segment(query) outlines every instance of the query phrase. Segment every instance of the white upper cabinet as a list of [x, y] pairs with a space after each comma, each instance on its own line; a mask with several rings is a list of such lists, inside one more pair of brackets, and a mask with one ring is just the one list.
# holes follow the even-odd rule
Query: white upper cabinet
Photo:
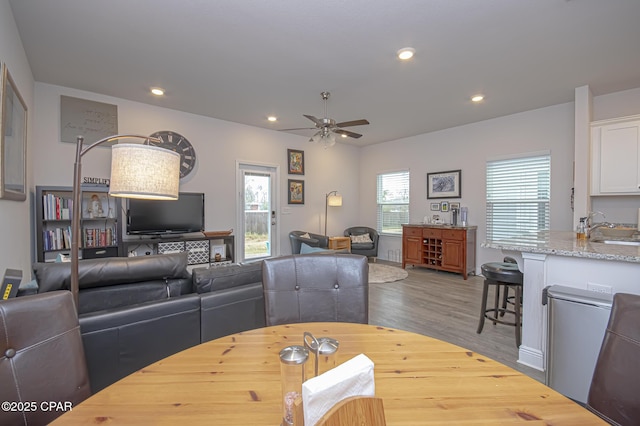
[[640, 115], [617, 120], [600, 121], [592, 123], [591, 144], [591, 195], [618, 195], [631, 194], [636, 195], [640, 194]]

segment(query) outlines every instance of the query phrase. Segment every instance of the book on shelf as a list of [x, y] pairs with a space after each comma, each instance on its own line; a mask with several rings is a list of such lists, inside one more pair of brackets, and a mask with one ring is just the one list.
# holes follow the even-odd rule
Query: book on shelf
[[60, 197], [52, 193], [43, 194], [43, 216], [44, 220], [68, 220], [71, 218], [71, 214], [73, 202], [71, 198]]
[[84, 228], [83, 233], [83, 247], [100, 247], [113, 246], [117, 245], [116, 232], [111, 228]]

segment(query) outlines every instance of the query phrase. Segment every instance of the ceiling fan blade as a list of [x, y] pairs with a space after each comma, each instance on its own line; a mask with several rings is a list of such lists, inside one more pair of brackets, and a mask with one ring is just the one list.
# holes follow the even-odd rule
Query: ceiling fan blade
[[342, 129], [333, 129], [333, 132], [339, 134], [348, 136], [356, 139], [361, 137], [362, 135], [357, 133]]
[[322, 126], [323, 123], [322, 120], [319, 119], [313, 116], [309, 115], [303, 114], [303, 116], [314, 122], [317, 126]]
[[279, 131], [287, 131], [304, 130], [314, 130], [317, 128], [315, 127], [311, 128], [307, 127], [303, 128], [293, 128], [283, 129], [279, 129]]
[[338, 123], [335, 125], [338, 127], [349, 127], [353, 126], [366, 125], [371, 124], [365, 119], [359, 119], [361, 120], [356, 120]]

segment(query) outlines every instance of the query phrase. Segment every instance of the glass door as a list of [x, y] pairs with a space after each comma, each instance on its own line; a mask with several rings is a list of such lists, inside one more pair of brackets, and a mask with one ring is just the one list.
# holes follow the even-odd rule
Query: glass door
[[255, 260], [272, 256], [277, 251], [275, 246], [277, 233], [275, 185], [277, 168], [268, 166], [243, 163], [238, 166], [239, 182], [238, 202], [240, 215], [238, 222], [239, 233], [238, 250], [241, 260]]

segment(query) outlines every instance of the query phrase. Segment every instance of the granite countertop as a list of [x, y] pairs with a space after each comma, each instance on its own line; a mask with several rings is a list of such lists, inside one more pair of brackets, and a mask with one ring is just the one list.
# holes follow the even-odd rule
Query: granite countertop
[[485, 241], [480, 247], [512, 251], [555, 255], [562, 256], [577, 257], [604, 260], [640, 263], [640, 246], [612, 244], [577, 239], [575, 232], [561, 231], [544, 231], [539, 233], [501, 240]]
[[432, 223], [428, 224], [418, 223], [414, 223], [416, 224], [404, 224], [401, 226], [406, 227], [404, 226], [413, 227], [427, 227], [431, 228], [454, 229], [477, 229], [477, 226], [472, 226], [470, 225], [466, 226], [447, 224], [436, 224]]

